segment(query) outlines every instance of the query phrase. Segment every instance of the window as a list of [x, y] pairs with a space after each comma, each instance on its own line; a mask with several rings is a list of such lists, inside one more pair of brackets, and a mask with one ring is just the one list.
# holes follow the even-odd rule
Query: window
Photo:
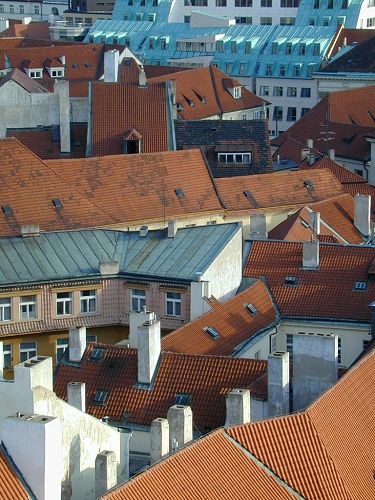
[[266, 75], [268, 76], [272, 76], [273, 70], [273, 65], [269, 64], [267, 64], [266, 67]]
[[281, 86], [275, 86], [274, 88], [273, 95], [276, 96], [283, 96], [283, 87]]
[[166, 50], [167, 48], [167, 44], [165, 39], [161, 39], [160, 42], [160, 49], [162, 50]]
[[259, 91], [259, 95], [264, 96], [269, 96], [269, 86], [260, 86]]
[[216, 0], [216, 6], [219, 7], [226, 7], [227, 5], [227, 0]]
[[21, 5], [19, 7], [19, 12], [22, 14], [24, 14], [24, 7], [25, 6]]
[[36, 319], [37, 317], [37, 300], [36, 295], [32, 295], [28, 296], [24, 296], [20, 297], [20, 319]]
[[320, 7], [320, 0], [314, 0], [314, 3], [313, 8], [315, 9], [319, 9]]
[[61, 359], [66, 349], [67, 348], [68, 348], [69, 341], [68, 337], [64, 338], [61, 338], [56, 340], [56, 360], [58, 363]]
[[14, 13], [14, 5], [11, 4], [9, 7], [10, 11], [10, 13]]
[[260, 25], [272, 25], [272, 17], [260, 17]]
[[247, 120], [248, 119], [247, 114], [242, 114], [242, 120]]
[[331, 21], [331, 17], [323, 17], [323, 21], [322, 25], [326, 27], [330, 26]]
[[362, 177], [363, 177], [363, 170], [361, 169], [354, 169], [354, 173]]
[[301, 88], [301, 92], [300, 96], [302, 97], [309, 98], [311, 97], [311, 89], [309, 88]]
[[287, 116], [287, 121], [296, 121], [296, 108], [294, 107], [288, 107]]
[[242, 16], [240, 17], [235, 17], [236, 24], [245, 24], [252, 25], [252, 17], [246, 17]]
[[56, 313], [58, 316], [63, 315], [68, 315], [72, 314], [73, 310], [72, 305], [73, 305], [72, 294], [71, 292], [61, 292], [56, 294]]
[[[342, 0], [342, 3], [341, 8], [343, 9], [347, 9], [348, 7], [348, 0]], [[374, 6], [375, 4], [373, 3], [372, 5], [368, 5], [370, 6]]]
[[283, 7], [299, 7], [299, 4], [300, 0], [281, 0], [280, 2], [280, 6]]
[[184, 5], [187, 6], [207, 6], [207, 1], [209, 0], [184, 0]]
[[52, 70], [51, 73], [51, 77], [62, 77], [63, 75], [63, 71], [61, 70]]
[[334, 1], [332, 0], [328, 0], [327, 3], [327, 9], [333, 9], [333, 5]]
[[2, 4], [0, 4], [0, 13], [4, 13], [4, 5]]
[[301, 66], [300, 64], [296, 64], [294, 65], [293, 76], [296, 77], [300, 77], [301, 73]]
[[237, 99], [241, 98], [241, 87], [234, 87], [233, 90], [233, 96], [236, 100]]
[[181, 316], [181, 295], [180, 293], [172, 292], [167, 292], [166, 297], [166, 314], [172, 316]]
[[220, 53], [223, 53], [224, 51], [224, 45], [223, 41], [217, 41], [216, 44], [216, 51]]
[[131, 292], [131, 305], [132, 311], [142, 311], [143, 309], [146, 305], [146, 299], [145, 290], [132, 289]]
[[272, 0], [261, 0], [261, 7], [272, 7]]
[[286, 67], [285, 65], [281, 65], [280, 68], [279, 72], [279, 76], [285, 76], [286, 74]]
[[11, 319], [11, 298], [1, 298], [0, 301], [0, 321], [4, 322], [5, 321], [10, 321]]
[[342, 360], [342, 341], [340, 337], [338, 337], [338, 356], [337, 358], [338, 364], [341, 364]]
[[261, 358], [261, 351], [259, 350], [255, 352], [254, 357], [255, 360], [260, 360]]
[[92, 313], [96, 312], [96, 290], [85, 290], [80, 292], [80, 312], [83, 313]]
[[310, 18], [308, 24], [310, 26], [315, 26], [315, 18]]
[[252, 0], [235, 0], [235, 7], [252, 7]]
[[6, 369], [11, 367], [12, 363], [12, 345], [10, 344], [3, 344], [3, 350], [4, 364], [4, 368]]
[[287, 96], [290, 97], [296, 97], [297, 95], [297, 88], [295, 87], [288, 87], [287, 90]]
[[276, 351], [277, 347], [277, 338], [276, 334], [270, 336], [270, 352], [272, 352]]
[[219, 332], [214, 328], [212, 327], [206, 327], [204, 328], [205, 332], [213, 339], [216, 340], [221, 337], [220, 336]]
[[39, 15], [40, 11], [40, 9], [39, 5], [35, 5], [34, 8], [34, 13], [37, 15]]
[[95, 393], [93, 401], [93, 403], [97, 405], [104, 406], [106, 402], [108, 396], [108, 392], [104, 390], [97, 390]]
[[280, 25], [294, 25], [295, 23], [295, 18], [293, 17], [281, 17], [280, 20]]
[[226, 63], [226, 72], [227, 74], [231, 74], [233, 71], [233, 63]]
[[189, 24], [190, 22], [190, 16], [186, 15], [184, 17], [184, 23]]
[[303, 107], [301, 110], [301, 117], [303, 117], [310, 109], [311, 108]]
[[245, 153], [219, 153], [218, 156], [218, 162], [221, 163], [233, 164], [234, 163], [251, 163], [251, 152], [247, 152]]
[[274, 107], [273, 120], [276, 121], [282, 121], [283, 119], [283, 107], [281, 106], [276, 106]]
[[37, 343], [35, 342], [29, 342], [25, 343], [21, 343], [20, 346], [20, 362], [24, 362], [31, 358], [36, 356], [37, 354]]
[[41, 71], [30, 71], [29, 73], [29, 77], [32, 78], [41, 78], [42, 76], [42, 75]]
[[239, 66], [239, 74], [242, 75], [246, 74], [246, 69], [247, 65], [244, 63], [240, 63]]
[[231, 41], [231, 53], [237, 53], [237, 42], [233, 41], [232, 43]]
[[292, 44], [290, 43], [286, 43], [285, 48], [285, 53], [286, 55], [290, 55], [292, 52]]
[[315, 64], [309, 64], [307, 70], [307, 75], [310, 79], [311, 78], [314, 72], [315, 68]]
[[87, 334], [86, 337], [86, 342], [89, 343], [97, 343], [97, 335], [93, 335]]
[[149, 49], [154, 49], [155, 47], [155, 40], [154, 38], [150, 38], [149, 41]]
[[313, 55], [315, 56], [319, 56], [320, 54], [320, 44], [314, 44], [313, 51]]
[[368, 29], [370, 27], [374, 27], [375, 25], [375, 17], [373, 18], [368, 18], [367, 21], [367, 25]]
[[[372, 340], [363, 340], [363, 350], [366, 350], [369, 345], [370, 344]], [[5, 344], [4, 347], [5, 349]]]
[[299, 54], [301, 55], [305, 55], [306, 53], [306, 44], [302, 43], [304, 44], [300, 44], [299, 50]]
[[286, 349], [288, 353], [289, 351], [289, 359], [292, 360], [293, 358], [293, 337], [295, 337], [291, 334], [287, 334], [286, 337]]

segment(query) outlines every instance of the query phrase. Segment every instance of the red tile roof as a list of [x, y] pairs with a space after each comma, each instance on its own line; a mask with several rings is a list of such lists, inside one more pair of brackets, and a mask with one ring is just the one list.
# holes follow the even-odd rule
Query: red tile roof
[[150, 79], [150, 82], [165, 82], [168, 80], [175, 80], [176, 84], [176, 102], [182, 106], [182, 110], [178, 114], [181, 119], [186, 120], [200, 120], [211, 116], [248, 109], [260, 107], [265, 101], [249, 91], [236, 80], [231, 80], [234, 86], [241, 87], [241, 98], [235, 99], [227, 89], [225, 82], [228, 78], [227, 75], [214, 66], [210, 66], [204, 68], [192, 69]]
[[38, 81], [28, 77], [25, 73], [16, 68], [10, 72], [2, 78], [0, 80], [0, 87], [6, 83], [11, 80], [19, 85], [23, 88], [30, 93], [48, 93], [47, 89], [41, 85]]
[[[343, 187], [328, 170], [315, 170], [310, 172], [302, 171], [290, 171], [229, 178], [222, 178], [214, 179], [227, 210], [244, 210], [260, 208], [285, 207], [303, 205], [324, 200], [343, 194]], [[313, 184], [309, 188], [306, 183]], [[248, 192], [248, 197], [243, 193]]]
[[144, 88], [140, 88], [137, 83], [109, 83], [95, 82], [92, 86], [92, 98], [91, 102], [92, 114], [92, 156], [98, 156], [116, 154], [122, 154], [124, 150], [124, 134], [127, 130], [135, 128], [142, 134], [142, 152], [146, 153], [167, 151], [169, 149], [168, 136], [167, 96], [165, 84], [149, 84]]
[[[368, 279], [368, 270], [375, 257], [375, 248], [362, 246], [320, 244], [320, 264], [318, 270], [311, 271], [302, 269], [302, 243], [270, 241], [254, 241], [252, 245], [243, 275], [249, 277], [265, 277], [283, 317], [303, 317], [366, 322], [370, 321], [370, 310], [369, 305], [375, 294], [375, 283]], [[364, 291], [354, 291], [356, 281], [367, 282], [368, 288]], [[285, 278], [290, 276], [298, 278], [298, 284], [294, 286], [285, 285]]]
[[0, 500], [8, 500], [12, 499], [23, 500], [27, 500], [31, 498], [29, 494], [26, 490], [19, 477], [16, 473], [4, 448], [0, 445]]
[[141, 498], [145, 500], [164, 499], [172, 500], [197, 499], [213, 500], [222, 499], [242, 499], [283, 500], [295, 497], [283, 488], [278, 479], [274, 478], [263, 469], [257, 466], [254, 460], [241, 449], [230, 441], [224, 431], [220, 430], [190, 445], [180, 452], [168, 458], [130, 481], [106, 494], [102, 498], [108, 500], [137, 500]]
[[344, 28], [342, 24], [342, 29], [340, 29], [338, 34], [332, 43], [328, 53], [326, 57], [330, 58], [336, 55], [340, 48], [344, 46], [354, 46], [359, 45], [366, 41], [371, 39], [375, 34], [375, 29], [358, 29]]
[[[237, 346], [265, 328], [270, 326], [277, 318], [277, 313], [264, 283], [259, 280], [243, 292], [224, 303], [210, 300], [211, 311], [163, 338], [162, 343], [163, 350], [190, 354], [202, 354], [231, 355]], [[205, 327], [213, 327], [220, 335], [219, 339], [214, 340], [205, 331]], [[246, 304], [251, 304], [256, 307], [257, 312], [253, 317], [246, 308]]]
[[332, 173], [339, 181], [342, 185], [351, 184], [361, 184], [366, 183], [366, 179], [352, 172], [346, 168], [334, 161], [326, 157], [321, 157], [311, 165], [307, 165], [306, 162], [302, 162], [298, 161], [299, 165], [299, 169], [311, 170], [314, 169], [329, 169]]
[[[168, 408], [173, 405], [177, 394], [190, 394], [194, 427], [202, 432], [224, 425], [225, 419], [225, 397], [233, 388], [251, 388], [255, 397], [264, 397], [264, 393], [259, 391], [255, 383], [266, 373], [267, 361], [211, 356], [200, 356], [162, 352], [156, 374], [151, 390], [146, 390], [136, 388], [137, 378], [137, 350], [116, 346], [90, 344], [87, 348], [80, 366], [76, 367], [62, 363], [57, 370], [55, 388], [56, 394], [66, 400], [66, 387], [68, 382], [79, 381], [86, 383], [86, 411], [97, 418], [108, 416], [115, 422], [127, 421], [134, 424], [149, 425], [156, 417], [166, 417]], [[107, 403], [103, 406], [92, 404], [97, 389], [108, 391]], [[106, 350], [101, 362], [90, 362], [90, 353], [94, 347], [101, 347]]]
[[48, 22], [31, 22], [27, 24], [23, 24], [21, 20], [9, 20], [9, 28], [1, 32], [0, 33], [0, 37], [25, 37], [35, 39], [50, 39], [50, 31]]

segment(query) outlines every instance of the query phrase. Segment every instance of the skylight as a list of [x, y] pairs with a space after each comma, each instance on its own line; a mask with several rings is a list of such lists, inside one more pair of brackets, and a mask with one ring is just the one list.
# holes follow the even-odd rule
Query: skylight
[[8, 216], [12, 214], [12, 208], [10, 206], [6, 205], [1, 207], [4, 214], [4, 215]]
[[356, 284], [355, 285], [354, 290], [357, 291], [366, 291], [367, 289], [367, 282], [362, 281], [358, 281], [354, 283]]
[[184, 193], [182, 189], [181, 188], [177, 188], [176, 190], [175, 188], [175, 193], [178, 198], [180, 198], [184, 196]]
[[245, 306], [247, 310], [250, 314], [251, 316], [255, 316], [256, 315], [258, 311], [256, 307], [253, 304], [249, 303], [245, 305]]
[[59, 199], [53, 199], [52, 202], [54, 206], [56, 209], [60, 209], [63, 208], [63, 204], [61, 200]]
[[220, 334], [212, 327], [207, 327], [204, 329], [212, 339], [217, 340], [219, 337], [220, 339]]
[[293, 276], [287, 276], [284, 281], [284, 285], [290, 286], [294, 286], [298, 285], [298, 278]]
[[94, 404], [104, 406], [106, 402], [108, 396], [108, 392], [104, 390], [97, 390], [94, 396], [93, 402]]
[[175, 400], [175, 404], [180, 405], [187, 405], [189, 402], [191, 398], [191, 396], [190, 394], [182, 393], [178, 393], [176, 396]]
[[251, 198], [251, 192], [249, 191], [244, 191], [243, 193], [246, 198]]
[[105, 349], [99, 348], [94, 348], [90, 355], [90, 360], [93, 361], [99, 361], [103, 358], [105, 351]]

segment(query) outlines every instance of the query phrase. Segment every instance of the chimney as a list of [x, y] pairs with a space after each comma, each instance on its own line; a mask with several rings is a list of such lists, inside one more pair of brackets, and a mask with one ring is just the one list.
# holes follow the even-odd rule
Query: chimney
[[37, 499], [42, 500], [58, 499], [61, 495], [61, 485], [63, 464], [62, 459], [62, 432], [59, 418], [39, 415], [24, 415], [19, 413], [15, 416], [6, 417], [2, 422], [1, 439], [9, 455]]
[[103, 451], [98, 453], [95, 460], [95, 498], [99, 498], [101, 497], [117, 484], [117, 465], [116, 456], [113, 451]]
[[39, 225], [22, 225], [21, 228], [21, 236], [24, 237], [32, 237], [39, 236], [40, 232]]
[[138, 384], [151, 384], [156, 370], [160, 355], [161, 348], [160, 333], [160, 320], [152, 319], [139, 326], [138, 327]]
[[85, 383], [79, 382], [71, 382], [67, 384], [67, 398], [68, 404], [74, 407], [84, 413], [85, 413], [86, 409], [85, 396]]
[[109, 83], [116, 83], [118, 79], [119, 57], [119, 51], [115, 49], [111, 50], [105, 52], [104, 57], [104, 82]]
[[369, 305], [370, 309], [371, 317], [371, 335], [375, 340], [375, 301]]
[[303, 248], [302, 265], [303, 269], [310, 270], [316, 270], [319, 266], [319, 241], [303, 241]]
[[172, 452], [183, 447], [193, 439], [193, 428], [192, 411], [190, 406], [180, 405], [177, 404], [170, 407], [167, 414], [168, 424], [169, 422], [170, 438], [170, 449]]
[[268, 358], [268, 417], [284, 415], [289, 414], [289, 406], [290, 402], [289, 397], [289, 352], [272, 352]]
[[226, 419], [225, 426], [239, 425], [249, 423], [250, 421], [250, 389], [234, 389], [226, 396]]
[[330, 160], [335, 161], [335, 149], [329, 149], [328, 155]]
[[310, 152], [308, 156], [308, 163], [309, 165], [313, 165], [315, 162], [316, 158], [314, 154]]
[[144, 311], [131, 311], [129, 319], [130, 319], [129, 324], [129, 347], [133, 348], [137, 348], [138, 344], [138, 326], [140, 326], [147, 322], [150, 322], [156, 320], [156, 316], [154, 312], [148, 311], [144, 307]]
[[318, 235], [320, 234], [320, 212], [309, 212], [308, 217], [309, 215], [309, 226], [317, 236]]
[[172, 220], [168, 222], [168, 238], [174, 238], [177, 232], [177, 220]]
[[4, 360], [3, 347], [3, 343], [4, 342], [0, 341], [0, 380], [4, 378]]
[[308, 156], [310, 153], [310, 149], [308, 148], [302, 148], [301, 151], [301, 161], [303, 161], [307, 160]]
[[23, 392], [29, 391], [39, 386], [47, 389], [53, 392], [53, 371], [52, 358], [50, 357], [37, 356], [19, 364], [14, 367], [14, 377], [17, 384], [21, 387]]
[[310, 334], [301, 333], [293, 335], [293, 412], [303, 410], [318, 397], [336, 383], [337, 375], [338, 337], [334, 334]]
[[66, 63], [66, 57], [67, 56], [63, 55], [59, 57], [59, 59], [61, 63], [61, 64], [65, 65]]
[[119, 263], [115, 261], [109, 261], [105, 262], [100, 262], [99, 265], [99, 271], [102, 276], [109, 275], [117, 275], [119, 272]]
[[367, 237], [370, 235], [371, 229], [370, 223], [371, 217], [371, 195], [364, 195], [356, 194], [354, 198], [354, 224], [357, 229], [363, 236]]
[[146, 77], [143, 66], [142, 64], [139, 74], [139, 87], [146, 88], [147, 86], [147, 82]]
[[250, 214], [250, 239], [255, 240], [263, 240], [267, 239], [268, 235], [267, 228], [266, 214], [260, 213], [255, 214]]
[[307, 139], [306, 140], [306, 148], [312, 149], [313, 147], [313, 139], [309, 138]]
[[81, 362], [81, 360], [86, 348], [86, 327], [82, 327], [72, 328], [69, 331], [69, 361], [74, 362]]
[[56, 80], [54, 85], [54, 89], [57, 94], [58, 98], [59, 106], [59, 115], [60, 137], [60, 147], [61, 153], [71, 153], [71, 144], [70, 121], [70, 105], [69, 84], [69, 80]]
[[169, 454], [169, 424], [167, 419], [163, 418], [157, 418], [151, 423], [150, 444], [150, 455], [151, 465], [152, 465], [160, 460], [165, 456]]

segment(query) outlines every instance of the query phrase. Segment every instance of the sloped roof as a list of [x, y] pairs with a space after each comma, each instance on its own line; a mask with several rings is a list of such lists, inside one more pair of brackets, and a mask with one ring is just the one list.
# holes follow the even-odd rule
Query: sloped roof
[[[50, 39], [50, 35], [49, 24], [47, 21], [43, 22], [32, 22], [25, 24], [20, 20], [9, 20], [9, 27], [5, 30], [0, 33], [0, 37], [24, 37], [34, 39]], [[19, 16], [22, 17], [22, 15]]]
[[214, 66], [192, 69], [186, 71], [173, 73], [150, 79], [149, 82], [165, 82], [168, 80], [176, 80], [176, 102], [182, 106], [182, 110], [178, 112], [179, 118], [185, 120], [200, 120], [215, 115], [221, 116], [221, 114], [259, 107], [261, 107], [265, 101], [249, 91], [237, 81], [233, 79], [233, 85], [241, 87], [241, 96], [238, 100], [232, 96], [224, 85], [227, 75]]
[[[338, 320], [368, 322], [370, 318], [370, 310], [369, 305], [373, 300], [375, 292], [375, 283], [368, 279], [368, 270], [375, 257], [375, 247], [328, 244], [320, 243], [320, 264], [317, 270], [310, 271], [302, 269], [302, 243], [278, 241], [253, 241], [244, 271], [244, 277], [265, 277], [283, 317], [297, 317], [320, 318]], [[290, 276], [298, 278], [297, 286], [289, 286], [285, 284], [285, 278]], [[367, 289], [363, 291], [353, 290], [357, 281], [367, 282]]]
[[31, 498], [30, 493], [26, 489], [18, 474], [16, 472], [7, 453], [6, 452], [4, 447], [0, 444], [0, 500], [18, 499], [23, 500], [27, 500]]
[[[74, 160], [62, 160], [50, 161], [49, 165], [57, 171], [68, 181], [104, 210], [123, 223], [137, 221], [170, 219], [174, 217], [181, 217], [189, 214], [205, 212], [219, 212], [223, 210], [203, 157], [199, 150], [189, 150], [148, 154], [112, 156]], [[177, 196], [176, 189], [182, 190], [182, 196]]]
[[364, 32], [368, 31], [372, 32], [372, 38], [365, 40], [360, 44], [355, 46], [341, 56], [335, 59], [323, 68], [318, 69], [320, 73], [336, 73], [340, 72], [353, 73], [375, 73], [375, 30], [359, 30]]
[[[149, 425], [155, 418], [167, 416], [168, 408], [175, 403], [177, 394], [191, 394], [191, 406], [193, 413], [193, 423], [195, 428], [202, 432], [224, 425], [225, 420], [226, 406], [225, 396], [234, 388], [252, 388], [253, 396], [264, 397], [263, 392], [258, 393], [255, 382], [266, 373], [267, 362], [254, 360], [214, 356], [201, 356], [162, 352], [156, 374], [151, 390], [146, 391], [136, 387], [137, 379], [137, 349], [97, 344], [89, 344], [80, 365], [76, 367], [62, 362], [57, 369], [55, 387], [56, 394], [64, 400], [67, 396], [67, 383], [73, 381], [86, 382], [86, 412], [98, 418], [109, 416], [114, 422], [123, 422], [125, 412], [127, 421], [134, 424]], [[94, 395], [98, 389], [108, 391], [107, 403], [103, 406], [93, 404]], [[100, 362], [90, 362], [90, 353], [95, 346], [105, 348], [104, 356]]]
[[142, 135], [142, 152], [147, 153], [167, 151], [169, 149], [168, 136], [167, 96], [165, 84], [149, 84], [144, 88], [139, 87], [137, 83], [114, 83], [94, 82], [92, 86], [92, 97], [91, 101], [92, 115], [92, 156], [99, 156], [124, 153], [124, 131], [136, 128]]
[[227, 178], [220, 178], [215, 180], [221, 197], [227, 210], [244, 210], [260, 208], [283, 207], [308, 204], [335, 197], [343, 193], [343, 188], [334, 176], [327, 170], [316, 170], [307, 172], [303, 170], [299, 171], [292, 171]]
[[337, 35], [331, 42], [331, 47], [328, 51], [328, 58], [336, 55], [340, 48], [344, 47], [345, 45], [350, 46], [353, 48], [358, 45], [372, 38], [375, 34], [375, 29], [364, 29], [346, 28], [342, 27]]
[[30, 93], [47, 93], [48, 91], [34, 79], [28, 77], [25, 73], [20, 71], [17, 67], [10, 72], [2, 78], [0, 80], [0, 87], [7, 83], [9, 81], [13, 81]]
[[[270, 326], [277, 318], [277, 314], [266, 286], [260, 280], [241, 293], [224, 303], [214, 300], [210, 300], [211, 311], [161, 339], [163, 350], [191, 354], [201, 354], [232, 355], [236, 347], [263, 329]], [[205, 332], [205, 327], [213, 327], [221, 337], [215, 340]], [[253, 317], [246, 308], [246, 304], [251, 304], [255, 307], [257, 312]]]

